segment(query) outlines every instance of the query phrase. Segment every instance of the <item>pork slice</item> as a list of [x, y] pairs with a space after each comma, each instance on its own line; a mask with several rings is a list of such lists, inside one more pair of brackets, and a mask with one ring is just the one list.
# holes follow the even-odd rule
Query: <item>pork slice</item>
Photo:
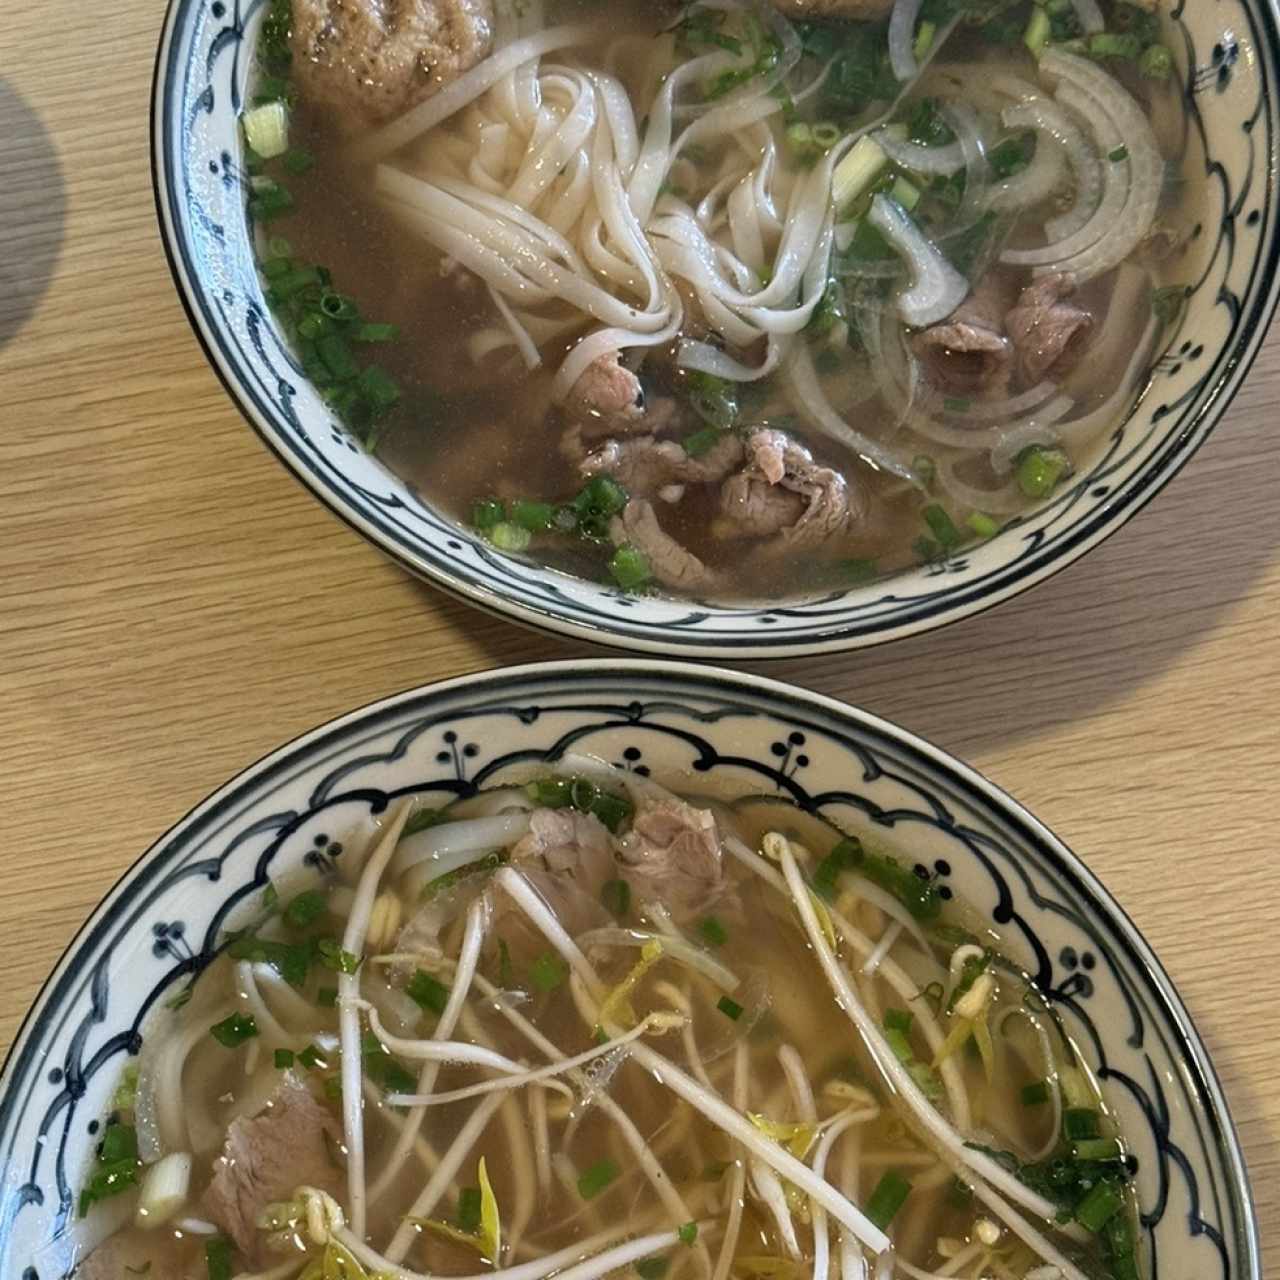
[[893, 8], [894, 0], [772, 0], [774, 7], [789, 18], [796, 19], [815, 18], [871, 20], [881, 19], [887, 16]]
[[1017, 304], [1007, 315], [1006, 326], [1024, 377], [1029, 383], [1037, 383], [1047, 377], [1060, 377], [1071, 370], [1082, 356], [1095, 323], [1091, 313], [1067, 301], [1075, 287], [1070, 275], [1056, 274], [1041, 278], [1023, 290]]
[[652, 435], [610, 440], [582, 460], [579, 470], [588, 475], [606, 473], [618, 480], [631, 494], [648, 497], [671, 484], [709, 484], [721, 481], [743, 462], [744, 450], [741, 439], [726, 433], [702, 456], [691, 457], [678, 441], [661, 441]]
[[1006, 391], [1013, 367], [1014, 349], [1005, 329], [1005, 317], [1012, 300], [1011, 292], [1002, 279], [990, 274], [975, 286], [968, 298], [946, 319], [921, 331], [912, 338], [912, 345], [932, 386], [945, 393], [966, 396], [1000, 395]]
[[492, 49], [494, 25], [493, 0], [370, 0], [293, 0], [291, 34], [294, 77], [305, 100], [328, 111], [347, 133], [379, 125], [413, 108], [481, 61]]
[[646, 800], [635, 811], [631, 828], [620, 843], [619, 854], [637, 896], [659, 899], [678, 916], [702, 909], [719, 897], [724, 887], [721, 840], [714, 814], [672, 797], [664, 800]]
[[714, 584], [715, 576], [702, 561], [663, 530], [658, 522], [653, 506], [642, 497], [629, 501], [620, 515], [614, 518], [609, 533], [616, 545], [629, 544], [643, 552], [647, 558], [655, 578], [666, 586], [682, 590], [704, 589]]
[[717, 532], [726, 537], [768, 537], [777, 535], [787, 547], [812, 547], [844, 532], [866, 516], [865, 497], [838, 472], [816, 463], [807, 449], [781, 431], [763, 427], [753, 432], [748, 441], [750, 461], [746, 468], [728, 479], [721, 489]]
[[342, 1136], [336, 1121], [297, 1076], [286, 1075], [264, 1111], [255, 1116], [238, 1118], [230, 1124], [222, 1152], [215, 1161], [213, 1175], [202, 1201], [202, 1213], [230, 1236], [241, 1253], [257, 1263], [263, 1258], [256, 1223], [263, 1209], [271, 1203], [290, 1200], [299, 1186], [312, 1186], [339, 1196], [345, 1183], [330, 1154], [330, 1143], [336, 1147]]

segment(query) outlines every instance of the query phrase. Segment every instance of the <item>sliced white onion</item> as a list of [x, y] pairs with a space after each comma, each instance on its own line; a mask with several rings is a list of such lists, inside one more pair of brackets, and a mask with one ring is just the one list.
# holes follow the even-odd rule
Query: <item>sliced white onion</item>
[[[1026, 169], [992, 185], [986, 195], [986, 207], [997, 212], [1018, 212], [1042, 203], [1057, 191], [1066, 177], [1066, 154], [1061, 144], [1049, 135], [1042, 135], [1038, 138], [1034, 157]], [[1016, 107], [1005, 113], [1007, 124], [1011, 115], [1015, 124], [1028, 115], [1026, 108]]]
[[971, 105], [965, 102], [949, 102], [942, 105], [940, 114], [955, 135], [963, 158], [966, 175], [965, 187], [961, 205], [956, 216], [960, 226], [969, 226], [978, 219], [985, 204], [990, 172], [986, 157], [986, 150], [981, 123], [977, 113]]
[[942, 146], [933, 146], [901, 140], [885, 128], [873, 135], [875, 141], [894, 163], [915, 173], [928, 176], [950, 176], [965, 168], [965, 155], [958, 140]]
[[1100, 33], [1105, 30], [1105, 20], [1096, 0], [1071, 0], [1072, 5], [1085, 35]]
[[891, 68], [898, 82], [908, 82], [919, 73], [914, 50], [915, 34], [919, 12], [922, 6], [922, 0], [895, 0], [890, 19], [888, 37]]
[[869, 220], [910, 265], [913, 276], [912, 285], [898, 294], [896, 301], [900, 317], [909, 327], [922, 328], [942, 321], [959, 307], [969, 293], [969, 283], [943, 256], [899, 205], [882, 194], [877, 194], [872, 201]]

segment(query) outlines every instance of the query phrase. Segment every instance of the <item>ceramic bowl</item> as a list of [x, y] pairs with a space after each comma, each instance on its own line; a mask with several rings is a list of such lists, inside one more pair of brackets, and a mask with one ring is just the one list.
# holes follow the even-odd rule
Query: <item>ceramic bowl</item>
[[207, 355], [236, 402], [272, 452], [329, 508], [409, 570], [484, 608], [567, 635], [659, 653], [745, 658], [836, 651], [914, 634], [981, 611], [1037, 583], [1081, 556], [1124, 523], [1178, 471], [1221, 417], [1258, 349], [1277, 296], [1277, 71], [1280, 40], [1275, 0], [1231, 0], [1173, 5], [1176, 51], [1189, 109], [1182, 149], [1193, 172], [1206, 174], [1205, 206], [1183, 272], [1193, 291], [1179, 325], [1166, 339], [1141, 403], [1067, 487], [986, 544], [885, 581], [777, 605], [732, 605], [632, 596], [504, 555], [431, 506], [356, 445], [308, 384], [265, 308], [245, 219], [245, 181], [238, 162], [237, 122], [262, 0], [171, 0], [158, 56], [153, 105], [154, 176], [161, 229], [180, 294]]
[[74, 1200], [119, 1075], [175, 992], [213, 956], [227, 921], [272, 878], [302, 864], [332, 862], [392, 799], [409, 794], [453, 798], [520, 778], [568, 750], [589, 753], [675, 786], [726, 794], [769, 793], [856, 831], [877, 830], [995, 925], [1080, 1045], [1137, 1156], [1143, 1247], [1152, 1276], [1255, 1280], [1261, 1276], [1257, 1236], [1243, 1162], [1222, 1093], [1202, 1044], [1174, 988], [1134, 926], [1083, 864], [1054, 835], [990, 782], [929, 744], [869, 714], [777, 682], [698, 666], [648, 661], [599, 661], [528, 666], [427, 686], [366, 707], [297, 739], [237, 776], [164, 835], [117, 884], [66, 952], [22, 1027], [0, 1081], [0, 1275], [28, 1280], [56, 1280], [65, 1273], [84, 1228], [74, 1217]]

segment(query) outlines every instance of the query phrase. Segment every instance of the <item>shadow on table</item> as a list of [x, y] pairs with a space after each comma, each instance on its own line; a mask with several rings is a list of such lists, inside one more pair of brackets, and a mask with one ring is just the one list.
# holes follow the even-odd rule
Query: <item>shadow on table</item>
[[0, 347], [18, 335], [49, 287], [62, 243], [65, 217], [65, 191], [57, 150], [41, 119], [11, 86], [0, 78]]
[[[733, 665], [849, 700], [896, 721], [965, 757], [1017, 742], [1052, 724], [1087, 718], [1156, 676], [1205, 639], [1280, 552], [1280, 504], [1271, 499], [1280, 445], [1266, 426], [1276, 407], [1254, 404], [1249, 424], [1234, 434], [1229, 424], [1152, 507], [1083, 560], [1024, 596], [974, 618], [930, 634], [874, 649], [828, 657]], [[627, 662], [628, 654], [530, 631], [457, 602], [448, 603], [449, 622], [481, 649], [492, 667], [553, 658], [612, 656]], [[424, 583], [422, 591], [439, 610], [442, 595]]]

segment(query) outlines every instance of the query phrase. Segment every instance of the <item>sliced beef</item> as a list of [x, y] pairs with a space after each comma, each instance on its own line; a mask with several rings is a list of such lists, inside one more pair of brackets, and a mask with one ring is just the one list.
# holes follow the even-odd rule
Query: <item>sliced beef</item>
[[568, 808], [558, 809], [538, 809], [531, 814], [529, 831], [511, 848], [510, 860], [517, 865], [536, 863], [554, 874], [566, 876], [594, 895], [615, 872], [614, 844], [610, 833], [596, 817]]
[[1061, 377], [1079, 361], [1094, 326], [1094, 317], [1087, 311], [1067, 301], [1074, 291], [1074, 283], [1068, 275], [1056, 274], [1039, 279], [1023, 290], [1016, 306], [1007, 314], [1006, 325], [1024, 377], [1029, 383], [1037, 383], [1047, 377]]
[[329, 111], [342, 127], [356, 130], [376, 126], [411, 109], [481, 61], [492, 50], [494, 20], [493, 0], [314, 0], [293, 0], [291, 40], [294, 75], [305, 100]]
[[265, 1110], [253, 1117], [235, 1119], [229, 1127], [222, 1154], [215, 1161], [212, 1180], [203, 1198], [201, 1213], [223, 1229], [247, 1258], [261, 1260], [256, 1220], [268, 1204], [291, 1199], [299, 1186], [308, 1185], [340, 1196], [345, 1182], [331, 1155], [342, 1139], [337, 1122], [298, 1078], [286, 1075]]
[[745, 450], [739, 437], [727, 433], [702, 456], [690, 457], [680, 443], [671, 440], [661, 441], [651, 435], [609, 440], [582, 461], [579, 469], [585, 474], [607, 473], [616, 479], [633, 495], [650, 496], [670, 485], [718, 483], [742, 464]]
[[707, 566], [662, 529], [650, 502], [643, 499], [632, 499], [612, 524], [610, 533], [615, 545], [630, 544], [645, 553], [656, 579], [666, 586], [681, 590], [699, 590], [713, 585], [714, 576]]
[[566, 402], [566, 407], [571, 416], [582, 423], [586, 436], [641, 429], [645, 406], [644, 390], [638, 375], [621, 363], [619, 351], [612, 351], [600, 356], [585, 369], [572, 388]]
[[988, 274], [949, 318], [916, 334], [912, 340], [912, 345], [924, 368], [927, 379], [934, 388], [946, 394], [962, 396], [1000, 395], [1006, 390], [1013, 367], [1014, 349], [1005, 329], [1005, 316], [1012, 302], [1010, 291], [1000, 279]]
[[815, 18], [872, 20], [881, 19], [888, 16], [893, 7], [894, 0], [772, 0], [774, 7], [787, 16], [793, 19]]
[[644, 799], [637, 807], [630, 830], [620, 843], [620, 856], [637, 896], [659, 899], [678, 916], [701, 909], [719, 896], [724, 886], [721, 840], [714, 814], [672, 797], [668, 800]]
[[809, 451], [783, 432], [764, 427], [752, 433], [747, 443], [751, 459], [747, 467], [729, 478], [721, 488], [718, 533], [730, 537], [767, 537], [779, 535], [787, 546], [811, 547], [848, 530], [865, 516], [865, 502], [840, 473], [816, 463]]
[[133, 1277], [146, 1277], [150, 1280], [203, 1280], [206, 1270], [202, 1256], [197, 1262], [184, 1262], [182, 1255], [186, 1251], [172, 1232], [158, 1230], [141, 1237], [133, 1233], [110, 1236], [78, 1263], [73, 1273], [74, 1280], [129, 1280]]

